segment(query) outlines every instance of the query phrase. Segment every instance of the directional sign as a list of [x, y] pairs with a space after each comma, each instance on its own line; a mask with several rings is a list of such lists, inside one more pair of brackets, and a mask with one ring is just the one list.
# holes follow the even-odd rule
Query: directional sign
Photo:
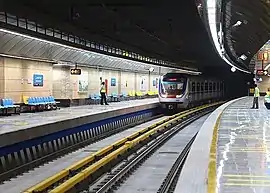
[[71, 69], [70, 71], [72, 76], [73, 75], [81, 75], [81, 69], [80, 69], [74, 68], [76, 69]]

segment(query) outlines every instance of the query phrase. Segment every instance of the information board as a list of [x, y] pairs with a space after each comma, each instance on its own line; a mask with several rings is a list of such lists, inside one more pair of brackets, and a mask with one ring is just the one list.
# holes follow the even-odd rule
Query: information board
[[116, 86], [116, 78], [111, 78], [111, 86]]
[[43, 75], [41, 74], [34, 74], [33, 77], [33, 86], [35, 86], [42, 87], [43, 85]]

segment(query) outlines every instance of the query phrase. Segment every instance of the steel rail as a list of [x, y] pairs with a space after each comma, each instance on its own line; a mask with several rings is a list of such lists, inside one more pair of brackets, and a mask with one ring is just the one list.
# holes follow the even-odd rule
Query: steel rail
[[162, 183], [157, 193], [164, 193], [173, 192], [182, 168], [184, 164], [189, 152], [194, 141], [198, 133], [199, 132], [197, 132], [185, 147], [184, 149], [178, 157], [171, 169]]
[[[90, 193], [106, 193], [106, 192], [110, 193], [119, 186], [120, 186], [123, 181], [130, 175], [146, 160], [159, 148], [176, 134], [184, 128], [202, 116], [210, 112], [212, 110], [208, 110], [208, 111], [201, 112], [201, 113], [191, 117], [181, 123], [173, 129], [168, 130], [168, 131], [155, 140], [153, 143], [148, 146], [141, 152], [134, 157], [123, 165], [120, 170], [115, 170], [117, 171], [99, 184], [103, 184], [97, 189], [97, 187], [94, 191], [90, 191]], [[188, 153], [188, 151], [196, 136], [194, 136], [186, 146], [182, 152], [181, 153], [173, 167], [168, 175], [168, 182], [166, 181], [165, 191], [166, 190], [167, 190], [170, 184], [171, 180], [175, 175], [173, 174], [175, 174], [178, 167], [178, 162], [183, 163], [183, 159], [185, 158]]]
[[0, 182], [2, 182], [8, 180], [13, 177], [15, 177], [23, 173], [24, 172], [28, 171], [43, 164], [45, 164], [58, 158], [67, 154], [75, 151], [84, 147], [92, 144], [115, 134], [125, 130], [127, 129], [151, 120], [156, 119], [164, 115], [162, 115], [161, 113], [161, 115], [157, 115], [149, 118], [147, 118], [138, 122], [131, 124], [112, 130], [100, 135], [93, 138], [80, 141], [69, 146], [63, 148], [41, 157], [33, 160], [22, 165], [20, 165], [16, 167], [2, 173], [0, 173]]
[[115, 165], [118, 159], [123, 159], [134, 150], [150, 140], [154, 137], [156, 137], [179, 123], [179, 121], [195, 115], [204, 110], [214, 108], [224, 102], [218, 102], [209, 105], [205, 105], [181, 112], [166, 119], [141, 130], [141, 131], [136, 132], [129, 136], [124, 138], [105, 148], [76, 163], [71, 166], [47, 179], [32, 187], [24, 191], [24, 193], [44, 192], [57, 193], [67, 192], [72, 189], [78, 189], [82, 182], [90, 178], [93, 182], [96, 173], [105, 168], [109, 165]]

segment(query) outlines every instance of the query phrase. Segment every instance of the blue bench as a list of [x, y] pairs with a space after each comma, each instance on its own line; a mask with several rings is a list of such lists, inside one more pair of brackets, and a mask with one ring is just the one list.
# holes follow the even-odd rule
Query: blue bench
[[124, 100], [125, 101], [129, 99], [128, 95], [126, 95], [128, 94], [123, 92], [121, 96], [121, 100]]
[[112, 101], [116, 102], [120, 102], [120, 100], [118, 94], [114, 93], [111, 94], [112, 100]]
[[[45, 107], [53, 107], [52, 109], [56, 108], [57, 110], [57, 105], [56, 107], [57, 102], [56, 102], [54, 97], [52, 96], [48, 96], [46, 97], [29, 97], [28, 99], [28, 103], [26, 103], [30, 106], [41, 107], [45, 108]], [[50, 108], [47, 108], [48, 109]]]
[[[20, 114], [20, 105], [15, 105], [13, 100], [11, 99], [2, 99], [1, 102], [0, 109], [4, 110], [6, 115], [7, 113], [8, 115], [8, 109], [14, 109], [14, 113], [16, 114]], [[19, 111], [16, 110], [19, 108]]]

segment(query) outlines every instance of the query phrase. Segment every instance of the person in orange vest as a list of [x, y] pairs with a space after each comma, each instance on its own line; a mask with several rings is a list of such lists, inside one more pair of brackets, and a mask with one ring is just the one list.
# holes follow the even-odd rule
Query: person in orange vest
[[102, 81], [100, 91], [101, 97], [101, 101], [100, 102], [102, 106], [103, 104], [103, 100], [105, 103], [105, 105], [108, 105], [106, 98], [106, 93], [105, 82], [103, 82]]

